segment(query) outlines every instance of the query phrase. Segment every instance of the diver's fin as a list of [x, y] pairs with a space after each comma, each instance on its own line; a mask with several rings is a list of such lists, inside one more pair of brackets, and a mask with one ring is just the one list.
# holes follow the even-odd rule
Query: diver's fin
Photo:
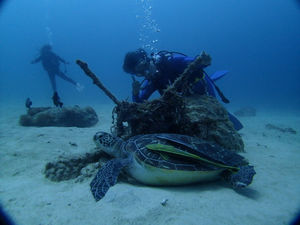
[[235, 116], [228, 112], [229, 120], [233, 123], [235, 130], [239, 131], [240, 130], [244, 127], [243, 126], [242, 124]]
[[84, 88], [84, 86], [77, 82], [76, 85], [76, 89], [78, 92], [82, 92]]
[[226, 75], [229, 71], [225, 70], [221, 70], [223, 71], [217, 71], [209, 77], [214, 81], [215, 81], [221, 78]]
[[56, 107], [60, 107], [60, 109], [63, 105], [63, 104], [60, 100], [60, 98], [57, 92], [55, 90], [53, 97], [52, 96], [53, 103]]
[[212, 77], [208, 76], [208, 74], [203, 70], [204, 73], [208, 79], [209, 79], [216, 90], [218, 94], [224, 103], [228, 103], [230, 102], [224, 95], [217, 85], [215, 84], [215, 80], [219, 79], [227, 73], [227, 71], [225, 74], [225, 71], [218, 73], [216, 74], [218, 75], [214, 75], [213, 73], [214, 80]]
[[150, 150], [162, 152], [164, 152], [176, 155], [198, 160], [205, 163], [213, 165], [217, 167], [228, 169], [236, 170], [240, 170], [236, 167], [228, 166], [220, 163], [214, 162], [212, 161], [199, 156], [188, 152], [183, 151], [171, 145], [157, 144], [149, 144], [145, 146]]
[[28, 97], [25, 102], [25, 105], [27, 109], [30, 109], [32, 104], [32, 102], [30, 98]]

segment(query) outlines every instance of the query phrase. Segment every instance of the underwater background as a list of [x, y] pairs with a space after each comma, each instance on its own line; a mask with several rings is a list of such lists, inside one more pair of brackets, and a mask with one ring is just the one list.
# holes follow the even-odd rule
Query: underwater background
[[118, 99], [131, 99], [131, 77], [121, 70], [125, 53], [143, 47], [149, 52], [163, 50], [178, 51], [193, 57], [204, 50], [212, 56], [212, 65], [205, 70], [210, 74], [218, 70], [230, 70], [229, 74], [217, 83], [233, 105], [246, 106], [253, 106], [278, 110], [296, 110], [300, 108], [300, 3], [295, 0], [255, 0], [249, 1], [223, 0], [191, 0], [187, 1], [171, 0], [117, 0], [101, 1], [91, 0], [87, 1], [77, 0], [9, 0], [4, 2], [0, 10], [0, 101], [23, 104], [27, 96], [31, 98], [34, 106], [51, 105], [52, 90], [46, 73], [40, 64], [31, 65], [30, 61], [37, 57], [41, 46], [47, 43], [53, 45], [53, 51], [70, 63], [67, 67], [67, 74], [86, 87], [80, 93], [71, 85], [57, 77], [58, 91], [65, 105], [105, 103], [110, 101], [91, 81], [75, 63], [76, 58], [88, 63], [90, 68]]
[[[88, 0], [0, 0], [0, 204], [17, 224], [43, 225], [50, 224], [95, 224], [141, 224], [145, 225], [162, 224], [233, 225], [287, 224], [299, 214], [300, 198], [299, 192], [300, 150], [300, 0], [255, 0], [249, 1], [225, 0], [108, 0], [104, 1]], [[228, 74], [216, 83], [231, 102], [225, 107], [234, 108], [252, 107], [258, 111], [257, 116], [239, 117], [244, 126], [240, 133], [245, 145], [245, 152], [241, 154], [253, 164], [257, 173], [251, 186], [244, 191], [238, 192], [219, 183], [200, 184], [194, 186], [157, 188], [120, 182], [97, 204], [89, 191], [90, 178], [86, 177], [81, 181], [73, 179], [60, 182], [53, 182], [45, 178], [44, 170], [46, 164], [66, 156], [74, 157], [78, 154], [84, 154], [96, 148], [91, 137], [100, 130], [109, 132], [112, 124], [112, 102], [84, 73], [76, 63], [77, 58], [88, 63], [89, 67], [119, 100], [131, 100], [131, 77], [122, 70], [125, 53], [143, 47], [149, 53], [163, 50], [176, 51], [194, 57], [204, 51], [212, 56], [212, 65], [206, 68], [208, 75], [220, 70], [229, 70]], [[71, 64], [61, 66], [62, 71], [85, 87], [81, 92], [57, 76], [57, 89], [64, 106], [92, 106], [100, 117], [97, 125], [89, 128], [65, 127], [23, 127], [18, 123], [20, 115], [26, 112], [25, 101], [29, 96], [34, 107], [53, 106], [51, 98], [53, 94], [47, 74], [40, 63], [30, 64], [32, 60], [38, 57], [40, 49], [44, 44], [51, 44], [54, 52]], [[162, 200], [169, 200], [167, 207], [161, 204]]]

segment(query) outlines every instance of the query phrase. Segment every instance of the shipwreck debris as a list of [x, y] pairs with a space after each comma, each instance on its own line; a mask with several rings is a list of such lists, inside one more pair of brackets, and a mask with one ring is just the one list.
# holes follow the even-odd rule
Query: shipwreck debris
[[203, 66], [210, 64], [210, 60], [204, 57], [200, 56], [195, 59], [176, 80], [167, 88], [162, 96], [156, 99], [149, 101], [145, 101], [142, 103], [131, 103], [127, 101], [119, 101], [112, 93], [107, 90], [94, 73], [90, 71], [87, 64], [79, 60], [75, 61], [92, 80], [94, 84], [98, 86], [116, 105], [113, 110], [112, 114], [113, 118], [112, 133], [122, 138], [127, 139], [135, 135], [153, 133], [176, 133], [199, 137], [199, 138], [212, 141], [228, 149], [236, 151], [244, 151], [244, 144], [241, 137], [234, 128], [229, 118], [226, 109], [213, 97], [202, 95], [195, 95], [192, 88], [196, 77], [203, 75]]

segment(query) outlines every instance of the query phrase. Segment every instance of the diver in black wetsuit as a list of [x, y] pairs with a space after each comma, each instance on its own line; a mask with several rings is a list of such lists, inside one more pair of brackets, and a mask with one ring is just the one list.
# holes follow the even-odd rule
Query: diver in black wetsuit
[[[157, 90], [161, 95], [164, 90], [180, 76], [190, 63], [194, 61], [197, 57], [189, 57], [181, 53], [176, 52], [162, 51], [157, 53], [153, 53], [149, 56], [145, 50], [140, 48], [135, 51], [128, 52], [125, 56], [123, 66], [123, 70], [127, 73], [131, 74], [133, 80], [132, 89], [132, 98], [133, 102], [142, 102], [146, 100]], [[222, 71], [218, 71], [209, 77], [203, 70], [206, 66], [210, 65], [211, 57], [204, 52], [200, 55], [205, 58], [208, 64], [200, 68], [203, 72], [203, 75], [199, 74], [199, 78], [195, 79], [193, 90], [197, 94], [217, 97], [215, 90], [221, 98], [224, 103], [229, 103], [229, 101], [215, 84], [216, 81], [225, 75], [228, 71], [224, 70]], [[230, 113], [228, 113], [229, 118], [233, 124], [235, 129], [239, 130], [243, 128], [243, 126], [239, 120], [235, 116]], [[146, 78], [141, 83], [134, 78], [133, 76], [142, 77]]]
[[68, 64], [65, 60], [60, 57], [53, 52], [52, 53], [52, 49], [50, 45], [45, 45], [41, 48], [40, 52], [40, 56], [31, 62], [33, 64], [38, 62], [41, 61], [43, 68], [47, 71], [51, 84], [54, 93], [52, 99], [55, 106], [57, 106], [62, 107], [63, 103], [61, 102], [57, 92], [55, 75], [56, 76], [58, 76], [66, 81], [67, 81], [73, 84], [78, 90], [82, 89], [81, 85], [73, 80], [62, 72], [59, 67], [61, 62], [65, 64]]

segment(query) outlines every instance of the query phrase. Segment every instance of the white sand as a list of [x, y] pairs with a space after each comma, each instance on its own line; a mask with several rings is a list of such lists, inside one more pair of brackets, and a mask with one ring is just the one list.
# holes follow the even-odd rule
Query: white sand
[[[147, 225], [166, 224], [210, 225], [214, 224], [235, 225], [288, 224], [300, 206], [300, 112], [281, 114], [259, 113], [256, 117], [240, 118], [245, 127], [242, 131], [246, 151], [244, 155], [255, 167], [257, 174], [254, 178], [254, 182], [246, 189], [238, 193], [223, 182], [219, 182], [182, 187], [171, 188], [161, 187], [150, 187], [125, 183], [119, 183], [110, 189], [105, 197], [96, 204], [89, 190], [90, 178], [81, 183], [76, 183], [72, 180], [56, 183], [45, 178], [42, 172], [46, 163], [51, 161], [59, 155], [88, 151], [94, 147], [92, 140], [93, 134], [99, 130], [109, 131], [111, 120], [111, 105], [100, 105], [96, 108], [100, 121], [94, 128], [44, 128], [24, 127], [18, 126], [18, 119], [20, 114], [24, 113], [24, 108], [1, 105], [0, 112], [0, 201], [5, 209], [19, 225], [94, 225], [113, 225], [140, 224]], [[268, 123], [290, 127], [297, 129], [298, 135], [269, 130], [263, 126]], [[165, 207], [161, 205], [162, 199], [169, 199]], [[79, 147], [72, 147], [68, 141], [77, 143]]]

